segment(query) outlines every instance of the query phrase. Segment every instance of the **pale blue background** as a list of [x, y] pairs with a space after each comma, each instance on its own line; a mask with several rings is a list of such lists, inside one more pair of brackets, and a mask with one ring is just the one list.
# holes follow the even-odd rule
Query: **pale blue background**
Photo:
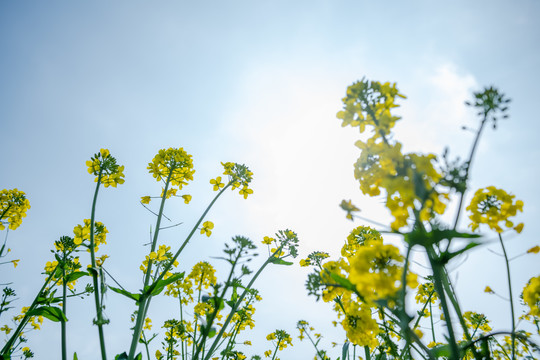
[[[83, 163], [101, 147], [107, 147], [125, 168], [126, 183], [117, 189], [105, 189], [100, 195], [97, 218], [109, 228], [107, 269], [132, 291], [140, 287], [140, 266], [153, 217], [137, 203], [142, 195], [159, 195], [160, 188], [146, 172], [146, 165], [160, 147], [183, 147], [195, 157], [196, 181], [187, 188], [194, 201], [187, 207], [180, 201], [170, 205], [166, 214], [186, 225], [167, 231], [162, 240], [177, 245], [213, 195], [208, 180], [220, 173], [220, 160], [247, 163], [255, 173], [253, 196], [246, 200], [228, 192], [207, 218], [217, 225], [212, 238], [196, 237], [185, 253], [183, 267], [219, 254], [225, 240], [238, 233], [258, 241], [286, 226], [297, 231], [302, 241], [300, 250], [302, 257], [314, 250], [327, 250], [335, 257], [353, 225], [345, 219], [338, 202], [351, 198], [363, 211], [361, 215], [381, 221], [389, 219], [381, 200], [362, 197], [352, 176], [352, 164], [359, 154], [354, 145], [356, 129], [341, 129], [336, 116], [347, 86], [364, 76], [380, 81], [396, 81], [408, 98], [398, 111], [404, 118], [396, 130], [407, 151], [440, 151], [450, 144], [454, 154], [466, 156], [473, 134], [459, 130], [462, 125], [476, 126], [474, 114], [462, 104], [473, 92], [493, 83], [513, 99], [510, 120], [500, 122], [497, 132], [487, 128], [479, 147], [472, 175], [472, 188], [490, 185], [502, 187], [525, 201], [525, 212], [518, 218], [527, 224], [521, 236], [508, 239], [509, 254], [517, 256], [538, 243], [539, 224], [538, 165], [538, 98], [540, 25], [539, 1], [413, 1], [409, 2], [327, 1], [30, 1], [0, 0], [0, 108], [2, 168], [0, 186], [25, 190], [32, 206], [21, 228], [9, 235], [10, 259], [22, 259], [17, 270], [3, 265], [1, 282], [13, 281], [18, 294], [17, 309], [31, 302], [54, 239], [71, 233], [74, 226], [89, 216], [94, 184]], [[342, 341], [342, 332], [329, 329], [330, 306], [306, 297], [303, 285], [308, 270], [294, 268], [270, 268], [257, 283], [265, 300], [256, 308], [257, 329], [247, 336], [256, 345], [245, 353], [266, 351], [265, 335], [280, 327], [295, 335], [296, 320], [307, 319], [327, 335], [327, 341]], [[472, 252], [464, 265], [452, 267], [464, 309], [485, 312], [502, 329], [509, 329], [508, 303], [482, 291], [487, 284], [506, 297], [504, 260], [485, 249]], [[81, 359], [94, 359], [97, 333], [91, 325], [93, 303], [71, 302], [69, 352], [78, 351]], [[128, 320], [134, 306], [114, 293], [107, 296], [107, 313], [113, 323], [106, 328], [110, 358], [129, 347]], [[27, 333], [37, 359], [59, 359], [59, 324], [46, 323], [42, 331]], [[529, 277], [539, 275], [538, 257], [529, 255], [512, 262], [515, 299]], [[175, 308], [155, 300], [150, 313], [157, 331], [164, 319], [177, 315]], [[309, 359], [314, 355], [310, 347], [297, 343], [281, 355], [281, 359]], [[500, 252], [496, 243], [489, 248]]]

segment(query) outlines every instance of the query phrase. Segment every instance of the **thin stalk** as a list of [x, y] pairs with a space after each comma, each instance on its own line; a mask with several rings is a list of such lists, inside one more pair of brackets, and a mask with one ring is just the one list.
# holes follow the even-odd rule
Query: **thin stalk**
[[[190, 233], [174, 256], [164, 268], [156, 279], [154, 279], [153, 284], [155, 284], [162, 279], [169, 270], [170, 270], [174, 263], [198, 228], [200, 224], [217, 200], [228, 187], [232, 185], [232, 180], [216, 195], [193, 227]], [[144, 303], [149, 302], [151, 298], [150, 292], [147, 293], [143, 293], [140, 298], [139, 311], [130, 348], [128, 360], [134, 360], [135, 353], [140, 335], [143, 320], [146, 315], [145, 311], [149, 308]], [[166, 191], [165, 189], [162, 198], [162, 203], [160, 207], [160, 212], [158, 215], [158, 220], [159, 222], [163, 214], [162, 209], [165, 199]], [[159, 223], [156, 227], [156, 233], [159, 232]], [[149, 261], [148, 269], [150, 269], [151, 261]], [[144, 290], [148, 284], [146, 280]], [[154, 234], [154, 238], [157, 239], [156, 234]], [[167, 183], [170, 182], [168, 178]]]
[[[139, 306], [137, 312], [137, 316], [133, 333], [132, 341], [131, 342], [129, 355], [128, 359], [132, 360], [134, 358], [136, 349], [141, 335], [144, 320], [146, 316], [146, 311], [148, 308], [151, 296], [143, 293], [139, 300]], [[155, 230], [151, 246], [150, 253], [155, 251], [159, 234], [161, 221], [163, 214], [167, 193], [171, 177], [174, 169], [170, 169], [169, 174], [166, 180], [162, 196], [158, 215], [157, 216]], [[143, 291], [146, 289], [150, 282], [153, 260], [149, 259], [146, 271], [144, 277], [144, 282]]]
[[276, 358], [277, 353], [281, 340], [277, 342], [276, 347], [273, 354], [272, 359], [273, 360]]
[[430, 245], [424, 248], [426, 248], [428, 256], [433, 272], [434, 283], [435, 289], [439, 295], [439, 297], [445, 318], [445, 321], [448, 329], [451, 354], [451, 359], [459, 360], [459, 348], [458, 348], [450, 315], [448, 304], [446, 298], [446, 296], [442, 282], [443, 274], [442, 267], [437, 258], [437, 256], [434, 250]]
[[510, 266], [507, 254], [501, 234], [499, 233], [498, 235], [503, 252], [507, 271], [507, 278], [509, 291], [510, 305], [511, 314], [512, 322], [512, 331], [511, 335], [512, 339], [512, 360], [515, 360], [515, 315], [514, 310], [513, 299], [511, 279], [510, 270]]
[[[242, 302], [248, 291], [252, 286], [255, 281], [262, 272], [266, 266], [270, 263], [275, 254], [279, 254], [284, 245], [281, 245], [264, 263], [253, 277], [249, 283], [244, 290], [242, 294], [231, 309], [231, 310], [219, 333], [216, 336], [216, 338], [207, 353], [206, 357], [204, 357], [204, 360], [209, 360], [211, 356], [215, 351], [219, 341], [237, 309], [241, 302]], [[194, 355], [193, 360], [197, 359]]]
[[436, 343], [436, 338], [434, 328], [434, 323], [433, 319], [432, 306], [430, 301], [429, 305], [430, 309], [430, 317], [431, 329], [433, 342]]
[[[467, 182], [469, 175], [471, 165], [479, 140], [481, 134], [485, 124], [487, 121], [487, 114], [485, 112], [484, 117], [476, 134], [467, 162], [466, 173], [464, 177], [464, 181]], [[464, 198], [465, 191], [460, 193], [460, 197], [453, 228], [455, 230], [458, 224]]]
[[322, 355], [321, 351], [319, 350], [318, 349], [317, 344], [314, 342], [309, 333], [309, 331], [306, 331], [308, 338], [314, 347], [318, 356], [319, 356], [321, 360], [325, 360], [325, 359]]
[[[62, 310], [64, 314], [66, 314], [67, 308], [67, 303], [66, 305], [67, 300], [66, 291], [67, 293], [66, 274], [65, 267], [66, 255], [64, 251], [64, 265], [62, 268]], [[61, 325], [61, 331], [62, 353], [62, 360], [67, 360], [67, 350], [66, 327], [66, 323], [62, 318]]]
[[[197, 350], [194, 355], [195, 360], [200, 351], [204, 349], [204, 346], [209, 332], [212, 324], [216, 317], [219, 311], [219, 307], [214, 304], [214, 310], [208, 322], [207, 321], [206, 327], [201, 333], [201, 337], [199, 340], [199, 344]], [[242, 254], [243, 248], [240, 248], [237, 255], [235, 260], [232, 263], [232, 267], [230, 271], [221, 295], [218, 299], [224, 300], [226, 292], [230, 286], [229, 285], [233, 275], [234, 275], [234, 271], [239, 260]], [[202, 277], [201, 279], [201, 289], [202, 287]], [[197, 344], [194, 340], [194, 346]], [[200, 290], [199, 295], [200, 297]], [[193, 337], [196, 338], [196, 336]]]
[[98, 276], [96, 268], [95, 251], [95, 241], [94, 237], [95, 227], [94, 223], [95, 221], [95, 213], [99, 188], [101, 184], [102, 171], [101, 167], [98, 175], [97, 182], [92, 205], [90, 224], [90, 245], [89, 247], [91, 256], [92, 276], [94, 288], [94, 297], [96, 310], [98, 331], [100, 344], [100, 349], [102, 360], [106, 360], [106, 356], [105, 341], [103, 329], [103, 319], [102, 308], [98, 283]]
[[35, 309], [38, 299], [48, 285], [53, 276], [56, 271], [58, 264], [54, 269], [49, 275], [42, 287], [39, 291], [29, 308], [25, 315], [14, 332], [12, 336], [6, 343], [2, 349], [0, 355], [11, 355], [11, 349], [13, 345], [18, 338], [24, 327], [27, 323], [30, 317], [28, 313]]
[[[409, 245], [407, 249], [401, 282], [400, 296], [402, 309], [401, 309], [399, 318], [400, 320], [400, 326], [402, 329], [409, 328], [409, 317], [406, 312], [406, 295], [407, 279], [407, 275], [409, 264], [409, 260], [412, 248], [413, 247]], [[405, 345], [404, 349], [408, 349], [410, 345], [410, 338], [407, 331], [403, 334], [405, 337]]]

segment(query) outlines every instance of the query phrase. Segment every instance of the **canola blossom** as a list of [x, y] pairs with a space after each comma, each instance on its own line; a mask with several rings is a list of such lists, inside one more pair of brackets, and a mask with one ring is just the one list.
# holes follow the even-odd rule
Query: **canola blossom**
[[523, 228], [523, 222], [516, 225], [509, 218], [516, 216], [518, 212], [523, 212], [523, 201], [519, 200], [514, 201], [515, 196], [509, 194], [505, 191], [492, 186], [488, 186], [477, 190], [470, 204], [467, 208], [471, 213], [469, 217], [471, 221], [470, 226], [473, 231], [478, 229], [481, 224], [485, 224], [498, 233], [502, 233], [504, 231], [503, 227], [507, 229], [513, 229], [519, 234]]
[[96, 182], [100, 181], [106, 188], [110, 186], [115, 187], [119, 184], [123, 184], [125, 175], [123, 173], [124, 167], [117, 164], [115, 158], [111, 156], [108, 149], [100, 149], [100, 152], [95, 154], [91, 159], [86, 162], [88, 169], [88, 173], [96, 176], [95, 181]]
[[0, 190], [0, 230], [4, 230], [7, 223], [10, 230], [15, 230], [20, 226], [24, 217], [26, 217], [26, 213], [30, 207], [29, 201], [26, 197], [25, 193], [16, 189], [7, 190], [7, 189]]

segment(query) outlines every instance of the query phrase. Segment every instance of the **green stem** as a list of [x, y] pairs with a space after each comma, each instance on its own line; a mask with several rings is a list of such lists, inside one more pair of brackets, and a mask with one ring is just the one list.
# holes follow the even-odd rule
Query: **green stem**
[[451, 359], [458, 360], [459, 358], [459, 349], [455, 337], [453, 326], [450, 315], [449, 308], [447, 303], [446, 296], [442, 282], [443, 276], [443, 267], [440, 263], [434, 250], [431, 246], [425, 246], [433, 273], [434, 287], [438, 294], [441, 304], [445, 318], [445, 320], [448, 330], [449, 340], [449, 344], [451, 352]]
[[[216, 349], [220, 338], [221, 338], [238, 307], [255, 281], [262, 272], [267, 265], [271, 262], [271, 260], [275, 255], [280, 253], [284, 245], [281, 245], [264, 263], [253, 277], [249, 283], [244, 290], [242, 294], [231, 309], [229, 314], [220, 331], [216, 336], [216, 338], [208, 351], [206, 356], [203, 360], [209, 360], [212, 355]], [[196, 360], [197, 358], [193, 356], [193, 360]]]
[[276, 347], [273, 354], [272, 360], [274, 360], [277, 354], [278, 349], [280, 342], [279, 340], [276, 345]]
[[100, 288], [98, 282], [98, 275], [96, 267], [95, 252], [95, 213], [99, 189], [101, 182], [102, 173], [103, 169], [100, 168], [100, 171], [98, 175], [96, 187], [93, 199], [90, 223], [90, 246], [89, 246], [91, 257], [92, 275], [94, 290], [94, 296], [97, 319], [96, 323], [98, 327], [98, 332], [100, 344], [100, 348], [102, 360], [106, 360], [106, 355], [105, 342], [103, 328], [104, 318], [103, 320], [102, 306], [100, 296]]
[[317, 346], [316, 344], [311, 337], [309, 333], [309, 331], [305, 330], [307, 331], [305, 331], [308, 337], [308, 338], [314, 347], [318, 356], [319, 356], [321, 360], [325, 360], [325, 359], [322, 355], [321, 351], [319, 351]]
[[[148, 289], [149, 270], [151, 265], [151, 261], [149, 261], [147, 272], [145, 275], [145, 286], [143, 289], [143, 294], [141, 294], [139, 306], [136, 323], [132, 340], [128, 359], [133, 360], [134, 358], [136, 349], [142, 328], [143, 321], [146, 315], [145, 311], [149, 308], [144, 304], [151, 299], [151, 290], [146, 292], [144, 289]], [[193, 227], [190, 233], [174, 256], [164, 268], [156, 279], [155, 278], [150, 288], [164, 277], [166, 273], [170, 270], [174, 263], [198, 228], [200, 224], [217, 200], [228, 187], [232, 185], [232, 180], [216, 195]], [[163, 208], [166, 194], [166, 190], [164, 190], [156, 227], [156, 230], [154, 236], [155, 241], [157, 241], [157, 234], [159, 231], [159, 226], [163, 212]], [[166, 189], [171, 178], [167, 178]]]
[[[219, 310], [219, 306], [215, 306], [221, 302], [219, 301], [224, 299], [226, 292], [230, 286], [230, 282], [234, 273], [236, 266], [242, 254], [243, 248], [240, 248], [237, 255], [235, 260], [232, 262], [232, 266], [220, 297], [216, 298], [219, 300], [214, 302], [214, 310], [210, 318], [201, 334], [201, 338], [199, 340], [199, 344], [193, 358], [196, 359], [200, 351], [204, 349], [204, 346], [212, 324], [216, 317]], [[202, 278], [200, 287], [202, 287]], [[194, 340], [194, 347], [196, 343]], [[200, 297], [200, 291], [199, 294]], [[196, 336], [193, 337], [196, 338]]]
[[[144, 277], [143, 293], [139, 300], [139, 306], [137, 312], [137, 316], [133, 333], [132, 341], [131, 342], [129, 355], [128, 359], [132, 360], [134, 358], [136, 350], [141, 334], [145, 317], [146, 317], [146, 311], [149, 305], [151, 295], [144, 293], [150, 282], [153, 263], [153, 259], [149, 259]], [[167, 193], [171, 178], [174, 168], [170, 169], [170, 170], [166, 180], [161, 199], [160, 207], [156, 221], [156, 224], [151, 246], [150, 253], [155, 251], [159, 234], [161, 221], [163, 214]]]
[[515, 317], [513, 301], [513, 297], [511, 279], [510, 270], [510, 266], [507, 254], [501, 234], [499, 233], [498, 235], [503, 252], [507, 271], [507, 278], [509, 291], [510, 305], [512, 324], [511, 323], [512, 333], [511, 335], [512, 339], [512, 360], [515, 360]]
[[[478, 144], [481, 133], [487, 120], [487, 114], [486, 112], [478, 130], [470, 152], [469, 157], [467, 162], [466, 171], [464, 178], [465, 184], [468, 179], [472, 161]], [[465, 191], [460, 193], [460, 197], [453, 228], [455, 230], [458, 224], [464, 198]]]
[[[64, 263], [62, 269], [62, 310], [64, 314], [67, 314], [67, 298], [66, 294], [67, 290], [66, 277], [66, 271], [65, 267], [66, 263], [66, 255], [65, 250], [63, 254], [64, 256], [63, 261]], [[62, 318], [61, 325], [61, 331], [62, 353], [62, 360], [67, 360], [67, 350], [66, 327], [66, 323]]]
[[12, 336], [6, 343], [2, 349], [0, 355], [11, 355], [11, 350], [15, 342], [18, 338], [24, 327], [27, 323], [30, 317], [28, 314], [37, 307], [38, 299], [46, 288], [54, 275], [58, 266], [58, 264], [49, 275], [42, 287], [39, 291], [29, 308], [25, 315], [14, 332]]

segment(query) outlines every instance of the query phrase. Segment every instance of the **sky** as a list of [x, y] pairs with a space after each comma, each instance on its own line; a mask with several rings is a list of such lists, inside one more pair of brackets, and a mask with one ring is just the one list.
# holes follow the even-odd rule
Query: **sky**
[[[415, 1], [410, 2], [326, 1], [114, 1], [2, 1], [0, 5], [0, 150], [3, 156], [0, 184], [4, 189], [18, 188], [27, 194], [32, 207], [20, 228], [9, 234], [10, 257], [22, 260], [16, 270], [3, 265], [1, 283], [12, 282], [18, 294], [17, 309], [30, 302], [38, 288], [53, 242], [89, 216], [94, 185], [84, 163], [101, 148], [107, 148], [125, 168], [126, 184], [99, 192], [97, 218], [109, 228], [107, 270], [128, 289], [136, 290], [140, 285], [139, 267], [154, 217], [138, 203], [142, 195], [159, 195], [160, 187], [147, 172], [146, 166], [160, 148], [182, 147], [195, 158], [195, 182], [188, 188], [194, 199], [188, 207], [179, 201], [167, 209], [168, 216], [184, 224], [163, 234], [164, 243], [177, 245], [214, 194], [208, 181], [221, 173], [221, 161], [244, 163], [254, 171], [253, 194], [247, 200], [227, 192], [207, 217], [216, 224], [212, 237], [197, 236], [187, 248], [180, 266], [189, 269], [195, 262], [219, 255], [225, 241], [240, 233], [256, 241], [287, 227], [299, 233], [301, 258], [318, 249], [336, 256], [351, 228], [368, 223], [347, 221], [338, 205], [344, 199], [352, 199], [364, 217], [385, 223], [390, 219], [382, 199], [363, 197], [353, 177], [353, 164], [359, 154], [353, 143], [358, 139], [357, 129], [342, 128], [336, 116], [348, 85], [362, 78], [394, 82], [407, 97], [396, 112], [404, 118], [396, 125], [396, 137], [408, 151], [441, 153], [446, 145], [455, 156], [467, 156], [474, 135], [460, 127], [476, 127], [475, 113], [463, 105], [472, 93], [492, 84], [512, 98], [509, 119], [484, 132], [471, 173], [471, 189], [492, 185], [506, 189], [526, 204], [518, 219], [526, 225], [520, 236], [507, 236], [509, 256], [518, 256], [539, 242], [538, 148], [537, 83], [539, 78], [540, 4], [535, 0], [455, 2]], [[257, 308], [256, 327], [248, 336], [255, 345], [245, 353], [261, 353], [269, 347], [264, 336], [279, 327], [295, 335], [295, 323], [302, 318], [311, 322], [325, 335], [326, 341], [342, 341], [343, 333], [328, 326], [333, 318], [329, 304], [316, 303], [303, 288], [308, 271], [297, 266], [269, 268], [256, 283], [264, 299]], [[485, 312], [498, 328], [509, 329], [508, 302], [482, 292], [486, 284], [506, 297], [504, 264], [492, 235], [486, 234], [487, 245], [450, 265], [463, 309]], [[111, 357], [129, 347], [129, 316], [134, 309], [127, 299], [107, 293], [107, 313], [112, 322], [105, 330]], [[98, 335], [91, 324], [93, 304], [80, 301], [68, 325], [73, 331], [67, 350], [78, 352], [80, 359], [92, 359]], [[42, 331], [27, 333], [37, 358], [58, 358], [60, 352], [59, 325], [46, 322]], [[540, 275], [539, 261], [529, 254], [511, 262], [515, 299], [529, 278]], [[169, 316], [167, 304], [156, 301], [150, 311], [156, 331]], [[296, 342], [295, 346], [282, 353], [281, 359], [311, 358], [311, 348]], [[399, 237], [388, 237], [388, 241], [402, 247]], [[420, 266], [425, 259], [421, 253], [416, 255]], [[462, 229], [467, 227], [466, 217], [462, 217]], [[226, 268], [219, 264], [222, 278]]]

